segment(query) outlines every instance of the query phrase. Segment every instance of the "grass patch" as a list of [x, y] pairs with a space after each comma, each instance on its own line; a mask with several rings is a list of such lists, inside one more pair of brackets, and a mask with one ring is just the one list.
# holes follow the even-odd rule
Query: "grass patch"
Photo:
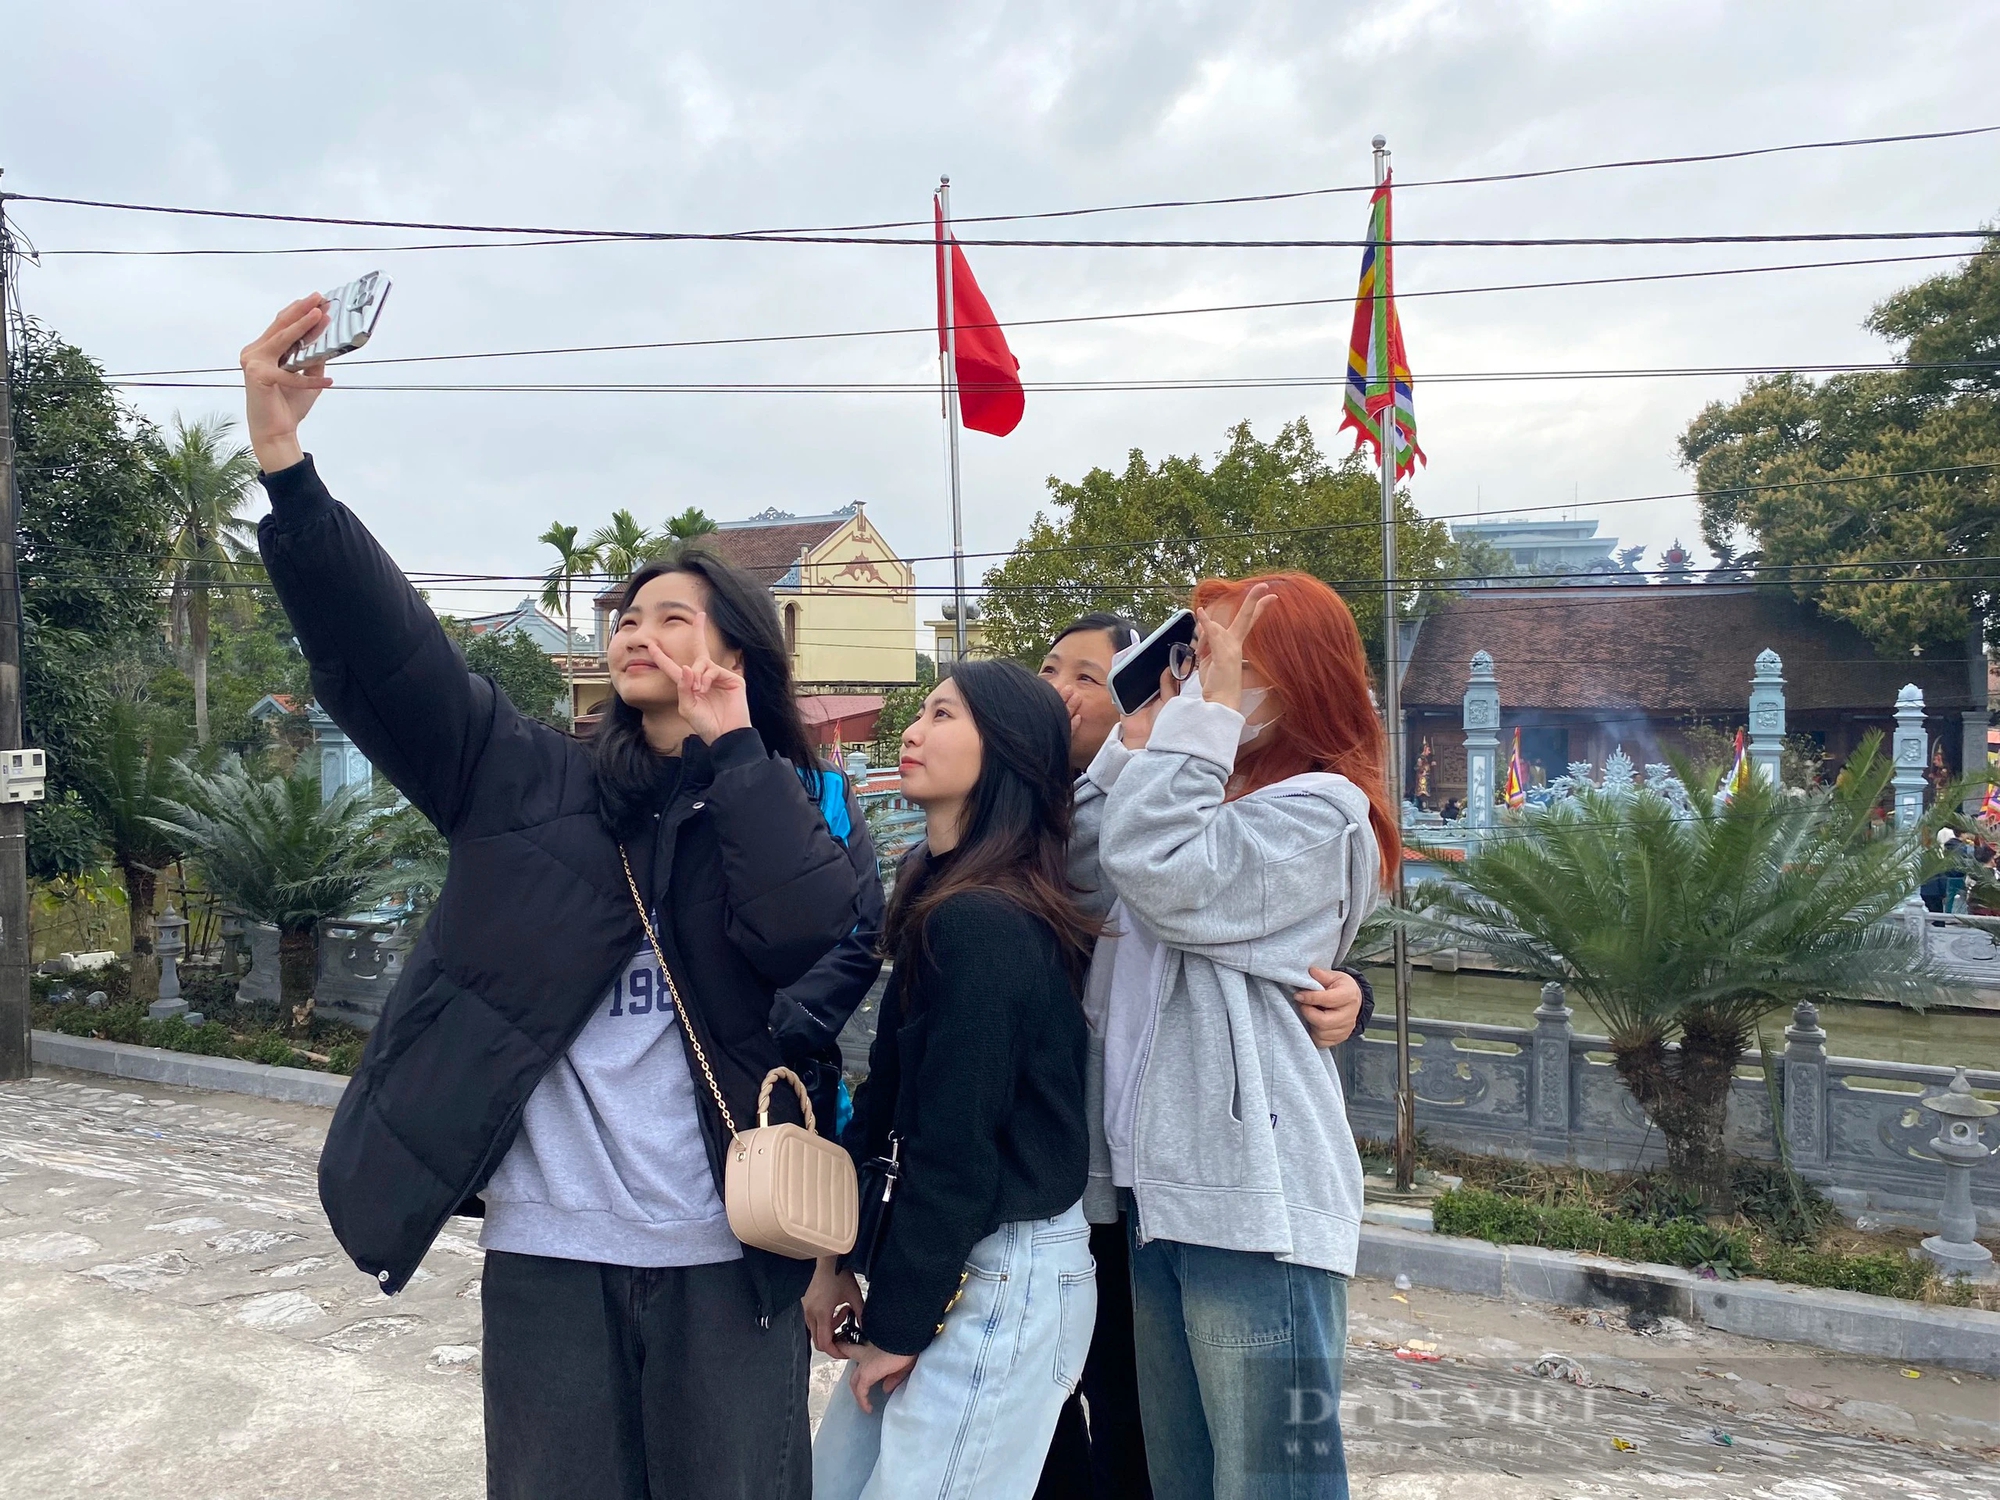
[[[1721, 1279], [1751, 1275], [1802, 1285], [2000, 1311], [2000, 1290], [1943, 1278], [1931, 1263], [1908, 1253], [1925, 1231], [1850, 1228], [1824, 1196], [1771, 1162], [1737, 1161], [1732, 1168], [1737, 1212], [1728, 1218], [1705, 1219], [1694, 1196], [1677, 1191], [1655, 1172], [1608, 1172], [1459, 1151], [1418, 1138], [1420, 1167], [1459, 1177], [1464, 1184], [1432, 1205], [1436, 1231], [1503, 1243], [1526, 1244], [1706, 1270]], [[1389, 1171], [1388, 1142], [1359, 1142], [1371, 1170]]]
[[338, 1022], [316, 1019], [304, 1039], [289, 1038], [274, 1027], [275, 1008], [225, 1006], [198, 1027], [181, 1018], [150, 1020], [142, 1004], [128, 1000], [93, 1008], [79, 1001], [59, 1004], [38, 1001], [33, 1008], [33, 1026], [67, 1035], [155, 1047], [176, 1052], [221, 1057], [349, 1075], [358, 1066], [366, 1034]]

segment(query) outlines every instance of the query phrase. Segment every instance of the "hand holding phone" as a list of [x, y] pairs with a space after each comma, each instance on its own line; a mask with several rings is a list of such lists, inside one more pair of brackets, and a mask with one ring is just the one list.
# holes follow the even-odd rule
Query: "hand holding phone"
[[324, 309], [328, 321], [317, 333], [300, 339], [281, 362], [282, 368], [295, 372], [346, 355], [368, 344], [391, 287], [384, 273], [377, 270], [325, 293]]
[[1113, 668], [1109, 685], [1122, 715], [1129, 717], [1160, 696], [1162, 673], [1171, 673], [1174, 681], [1184, 680], [1192, 666], [1197, 620], [1191, 610], [1178, 610], [1135, 647], [1131, 648]]

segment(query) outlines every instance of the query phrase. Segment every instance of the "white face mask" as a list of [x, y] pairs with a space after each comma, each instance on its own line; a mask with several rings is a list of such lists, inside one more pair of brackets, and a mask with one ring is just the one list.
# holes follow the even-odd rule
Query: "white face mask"
[[[1275, 719], [1253, 726], [1248, 720], [1269, 695], [1269, 688], [1244, 688], [1241, 693], [1240, 710], [1246, 721], [1239, 731], [1238, 746], [1248, 745], [1266, 730]], [[1191, 672], [1182, 689], [1182, 696], [1198, 702], [1205, 702], [1198, 668]]]

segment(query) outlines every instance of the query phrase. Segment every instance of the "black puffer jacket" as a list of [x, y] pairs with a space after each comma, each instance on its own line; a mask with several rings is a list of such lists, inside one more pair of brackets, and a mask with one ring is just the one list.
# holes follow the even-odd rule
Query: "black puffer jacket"
[[[486, 678], [471, 675], [428, 607], [353, 514], [330, 498], [310, 460], [263, 479], [274, 509], [259, 527], [260, 551], [310, 664], [318, 702], [373, 762], [450, 840], [449, 879], [338, 1108], [320, 1162], [320, 1196], [343, 1248], [391, 1294], [405, 1285], [448, 1215], [481, 1212], [476, 1197], [509, 1148], [530, 1093], [580, 1030], [643, 936], [613, 837], [599, 816], [596, 777], [587, 746], [522, 716]], [[627, 845], [640, 888], [664, 915], [659, 933], [698, 1037], [738, 1125], [754, 1124], [757, 1089], [780, 1053], [768, 1025], [776, 992], [802, 976], [856, 925], [854, 870], [788, 763], [767, 753], [753, 728], [686, 744], [679, 788], [647, 837]], [[746, 1250], [765, 1318], [801, 1296], [812, 1265]], [[689, 1049], [712, 1170], [721, 1193], [726, 1132]], [[773, 1117], [798, 1121], [797, 1103], [779, 1090]]]

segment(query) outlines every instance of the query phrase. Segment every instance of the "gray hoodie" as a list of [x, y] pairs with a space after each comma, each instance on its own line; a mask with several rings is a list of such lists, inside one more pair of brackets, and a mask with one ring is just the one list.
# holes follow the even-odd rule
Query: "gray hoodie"
[[[1166, 947], [1151, 1030], [1139, 1060], [1133, 1143], [1139, 1236], [1263, 1253], [1347, 1275], [1354, 1269], [1362, 1200], [1362, 1174], [1333, 1054], [1314, 1047], [1291, 1002], [1296, 990], [1313, 987], [1308, 965], [1340, 962], [1380, 892], [1379, 854], [1364, 793], [1343, 777], [1311, 772], [1225, 803], [1244, 717], [1220, 704], [1182, 698], [1163, 706], [1146, 749], [1130, 752], [1114, 734], [1078, 783], [1070, 870], [1078, 884], [1112, 894]], [[1093, 1126], [1091, 1179], [1085, 1209], [1100, 1223], [1116, 1216], [1103, 1125], [1102, 1019], [1119, 937], [1114, 930], [1099, 941], [1085, 995], [1094, 1030], [1088, 1108]]]

